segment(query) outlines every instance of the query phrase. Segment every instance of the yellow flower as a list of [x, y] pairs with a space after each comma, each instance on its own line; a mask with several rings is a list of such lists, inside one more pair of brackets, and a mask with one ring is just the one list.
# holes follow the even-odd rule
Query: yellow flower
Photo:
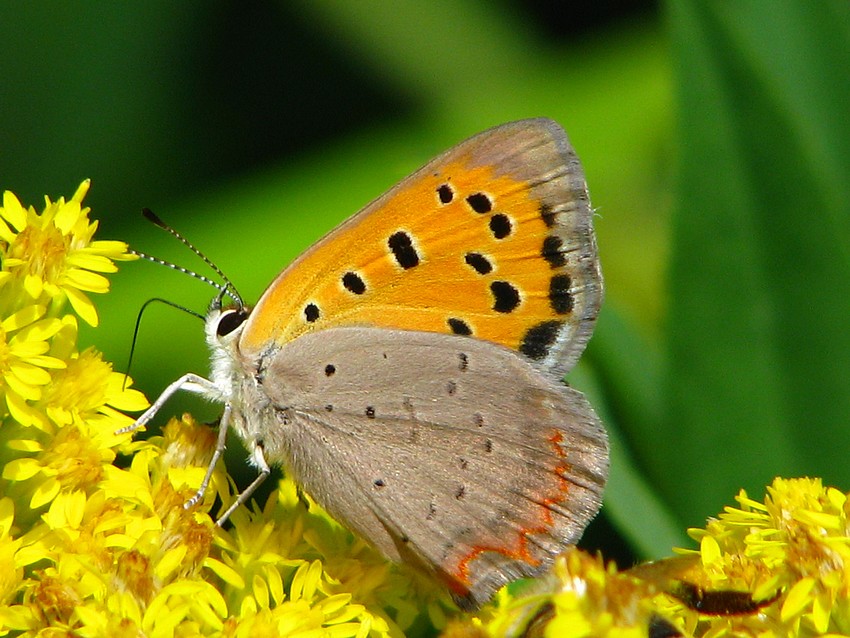
[[[7, 300], [20, 297], [15, 289], [20, 288], [27, 293], [30, 304], [43, 303], [48, 300], [60, 308], [66, 297], [79, 317], [94, 327], [99, 322], [95, 308], [85, 292], [104, 293], [108, 291], [108, 279], [97, 273], [111, 273], [117, 270], [111, 260], [128, 260], [137, 258], [127, 252], [127, 246], [124, 242], [91, 240], [98, 223], [88, 221], [89, 208], [83, 208], [81, 204], [91, 184], [86, 179], [67, 203], [62, 197], [55, 203], [46, 198], [45, 210], [39, 215], [33, 207], [24, 209], [17, 197], [9, 191], [5, 191], [0, 212], [0, 256], [3, 260], [0, 275], [0, 287], [5, 288], [3, 298]], [[0, 314], [10, 311], [6, 301], [0, 303]]]
[[141, 393], [128, 387], [133, 384], [124, 374], [113, 372], [111, 364], [102, 360], [102, 356], [91, 347], [85, 351], [69, 359], [65, 368], [54, 373], [51, 383], [45, 389], [37, 407], [43, 410], [54, 424], [59, 427], [76, 422], [87, 422], [102, 436], [114, 443], [113, 435], [116, 430], [132, 424], [133, 420], [120, 410], [136, 412], [146, 408], [149, 404]]
[[[133, 422], [131, 418], [116, 409], [142, 410], [148, 403], [140, 392], [123, 387], [125, 376], [112, 371], [111, 366], [103, 361], [98, 353], [90, 349], [78, 355], [74, 352], [66, 362], [55, 359], [65, 367], [56, 366], [49, 383], [40, 389], [41, 397], [31, 405], [27, 404], [11, 414], [16, 422], [5, 424], [6, 448], [3, 460], [2, 478], [15, 482], [7, 493], [28, 504], [30, 509], [20, 514], [21, 522], [37, 514], [36, 510], [49, 503], [62, 492], [94, 489], [115, 459], [114, 447], [123, 439], [115, 435], [116, 430]], [[75, 335], [76, 321], [71, 315], [61, 319], [51, 320], [65, 326], [73, 326]], [[32, 416], [28, 423], [21, 415]], [[20, 427], [30, 424], [39, 428]]]
[[651, 584], [626, 572], [618, 572], [613, 564], [606, 565], [601, 557], [590, 555], [573, 547], [557, 558], [549, 573], [538, 581], [528, 582], [513, 595], [507, 588], [500, 591], [495, 601], [481, 610], [478, 615], [465, 623], [451, 625], [445, 636], [478, 635], [500, 637], [528, 635], [562, 636], [566, 638], [603, 637], [618, 638], [644, 638], [648, 635], [676, 635], [682, 628], [659, 612], [653, 596], [659, 591]]
[[776, 479], [768, 488], [764, 503], [753, 500], [742, 490], [737, 498], [739, 508], [728, 507], [717, 519], [710, 521], [704, 530], [690, 530], [691, 535], [700, 542], [700, 560], [704, 572], [715, 588], [748, 592], [754, 601], [767, 601], [758, 616], [718, 619], [712, 624], [727, 631], [767, 627], [757, 618], [768, 617], [775, 626], [784, 626], [788, 632], [811, 635], [827, 633], [850, 634], [850, 524], [847, 494], [833, 488], [826, 488], [819, 479]]
[[24, 426], [43, 425], [45, 421], [43, 414], [31, 407], [28, 403], [42, 399], [43, 389], [51, 380], [49, 370], [65, 368], [66, 363], [47, 354], [50, 349], [49, 339], [59, 331], [62, 325], [60, 319], [44, 318], [46, 308], [42, 305], [28, 305], [5, 317], [0, 316], [0, 394], [5, 405], [0, 405], [0, 419], [7, 414]]
[[62, 491], [86, 490], [93, 487], [104, 478], [104, 466], [110, 466], [115, 457], [114, 451], [101, 445], [92, 435], [91, 428], [84, 425], [70, 425], [59, 430], [55, 436], [33, 457], [26, 457], [9, 462], [3, 469], [2, 478], [12, 481], [21, 482], [33, 481], [30, 500], [28, 504], [33, 510], [38, 509], [52, 501]]
[[[299, 493], [291, 479], [284, 478], [261, 509], [241, 508], [232, 514], [232, 529], [217, 536], [216, 543], [221, 552], [206, 562], [207, 568], [222, 580], [222, 591], [230, 609], [239, 610], [239, 620], [234, 625], [235, 635], [246, 635], [249, 628], [276, 626], [285, 636], [289, 632], [325, 629], [337, 636], [371, 635], [376, 636], [401, 635], [415, 620], [415, 586], [410, 574], [402, 568], [390, 564], [375, 551], [336, 523], [307, 496]], [[308, 615], [295, 611], [303, 608], [312, 610]], [[428, 603], [426, 595], [418, 603]], [[396, 607], [392, 601], [404, 601]]]
[[[21, 545], [22, 541], [13, 537], [14, 509], [14, 503], [9, 497], [0, 498], [0, 605], [10, 602], [23, 578], [23, 568], [16, 563], [15, 555]], [[2, 616], [0, 616], [0, 625], [2, 625]]]

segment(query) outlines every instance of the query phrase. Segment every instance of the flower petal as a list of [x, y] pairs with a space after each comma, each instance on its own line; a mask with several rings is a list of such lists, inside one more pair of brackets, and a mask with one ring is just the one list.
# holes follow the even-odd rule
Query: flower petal
[[0, 538], [3, 538], [7, 536], [14, 522], [14, 501], [8, 497], [3, 497], [0, 501]]
[[91, 186], [91, 179], [86, 177], [81, 183], [70, 200], [80, 203], [82, 202], [89, 190]]
[[237, 571], [218, 560], [208, 556], [203, 560], [203, 566], [209, 569], [218, 576], [221, 580], [237, 589], [242, 589], [246, 586], [243, 577]]
[[42, 417], [39, 412], [32, 409], [21, 396], [9, 388], [6, 392], [6, 403], [12, 418], [18, 423], [23, 426], [38, 425]]
[[63, 369], [68, 366], [63, 360], [54, 357], [38, 355], [35, 355], [27, 357], [27, 362], [42, 368], [59, 369]]
[[127, 389], [120, 393], [109, 397], [108, 404], [113, 407], [119, 410], [133, 412], [140, 411], [146, 409], [150, 404], [145, 395], [140, 391], [133, 389]]
[[104, 256], [81, 251], [77, 251], [67, 257], [66, 262], [69, 266], [76, 268], [93, 271], [110, 273], [117, 272], [117, 267], [111, 260]]
[[93, 303], [81, 292], [75, 288], [67, 287], [64, 290], [75, 312], [87, 323], [93, 327], [98, 326], [98, 318], [96, 310]]
[[10, 332], [19, 329], [32, 323], [42, 316], [47, 311], [44, 305], [30, 305], [8, 316], [0, 323], [0, 327], [7, 332]]
[[39, 452], [43, 450], [43, 445], [39, 442], [32, 439], [12, 439], [7, 442], [6, 446], [10, 449], [17, 451], [31, 453]]
[[791, 589], [788, 593], [782, 606], [780, 617], [782, 622], [786, 622], [790, 619], [798, 615], [812, 604], [810, 594], [815, 585], [815, 578], [807, 577], [798, 581]]
[[113, 260], [132, 261], [139, 259], [138, 255], [127, 252], [129, 248], [128, 244], [124, 242], [111, 240], [96, 240], [83, 250], [106, 256]]
[[42, 294], [44, 282], [40, 276], [30, 273], [25, 276], [24, 281], [24, 290], [36, 301]]
[[[15, 376], [10, 374], [5, 376], [4, 379], [10, 392], [7, 393], [10, 395], [16, 395], [27, 401], [38, 401], [42, 396], [41, 388], [26, 384]], [[25, 406], [30, 410], [29, 406]]]
[[9, 354], [16, 359], [21, 360], [28, 360], [33, 357], [41, 356], [49, 350], [49, 344], [42, 340], [21, 340], [18, 336], [10, 341], [8, 348]]
[[80, 202], [72, 200], [61, 205], [55, 216], [53, 221], [55, 226], [62, 231], [63, 235], [70, 235], [75, 225], [80, 218], [81, 214], [81, 209]]
[[81, 290], [89, 292], [102, 293], [108, 292], [109, 286], [109, 282], [106, 278], [99, 274], [77, 268], [71, 268], [65, 273], [66, 283], [63, 287], [67, 289], [69, 285]]
[[179, 545], [166, 551], [160, 558], [154, 568], [154, 574], [161, 582], [166, 582], [171, 575], [181, 564], [188, 550], [186, 545]]
[[3, 207], [0, 211], [0, 215], [10, 223], [18, 233], [26, 227], [26, 221], [27, 217], [26, 213], [17, 197], [10, 191], [5, 191], [3, 197]]
[[14, 481], [24, 481], [30, 479], [41, 471], [42, 467], [40, 463], [35, 458], [21, 458], [9, 462], [3, 467], [2, 478]]
[[0, 239], [9, 244], [13, 242], [16, 236], [16, 235], [2, 219], [0, 219]]
[[34, 492], [30, 502], [30, 508], [37, 509], [53, 500], [59, 494], [61, 487], [59, 480], [54, 477], [50, 477], [39, 485]]
[[51, 378], [49, 373], [42, 368], [26, 363], [18, 361], [9, 364], [9, 369], [14, 376], [22, 382], [31, 386], [45, 385], [50, 382]]
[[15, 631], [36, 630], [39, 623], [34, 616], [32, 608], [21, 605], [7, 605], [0, 608], [0, 625], [6, 629]]

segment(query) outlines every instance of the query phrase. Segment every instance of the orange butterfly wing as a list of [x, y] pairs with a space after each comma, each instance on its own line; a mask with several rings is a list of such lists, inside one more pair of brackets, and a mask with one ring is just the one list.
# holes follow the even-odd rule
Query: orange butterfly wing
[[549, 119], [532, 119], [503, 125], [478, 134], [440, 155], [325, 236], [288, 267], [270, 285], [251, 314], [241, 338], [240, 349], [249, 354], [280, 345], [310, 331], [345, 325], [360, 325], [469, 335], [517, 350], [561, 375], [574, 365], [592, 331], [602, 297], [602, 284], [584, 175], [563, 130]]

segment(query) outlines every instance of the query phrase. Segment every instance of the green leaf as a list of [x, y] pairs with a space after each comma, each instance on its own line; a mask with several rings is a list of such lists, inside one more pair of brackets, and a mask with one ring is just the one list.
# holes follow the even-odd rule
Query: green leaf
[[[658, 354], [635, 330], [634, 326], [610, 303], [601, 313], [588, 356], [593, 365], [594, 385], [589, 385], [587, 377], [582, 377], [581, 389], [588, 390], [592, 404], [607, 428], [611, 452], [609, 481], [606, 490], [603, 511], [626, 538], [639, 557], [655, 559], [670, 555], [672, 548], [692, 545], [675, 513], [647, 478], [647, 473], [640, 463], [642, 433], [656, 427], [661, 419], [662, 366]], [[577, 372], [582, 373], [587, 367], [581, 367]], [[570, 375], [571, 382], [575, 382], [575, 375]]]
[[681, 161], [670, 275], [670, 311], [667, 329], [669, 364], [664, 400], [666, 417], [662, 426], [646, 432], [647, 467], [662, 492], [688, 522], [698, 523], [743, 486], [759, 495], [774, 475], [819, 475], [845, 489], [850, 488], [850, 471], [846, 459], [850, 444], [850, 329], [850, 117], [850, 5], [842, 1], [803, 2], [767, 0], [733, 3], [717, 0], [668, 2], [678, 77]]

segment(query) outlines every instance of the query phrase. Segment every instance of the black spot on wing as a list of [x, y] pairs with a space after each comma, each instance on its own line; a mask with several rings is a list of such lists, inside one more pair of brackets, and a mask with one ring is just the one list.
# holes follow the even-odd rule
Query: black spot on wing
[[565, 274], [553, 276], [550, 282], [549, 299], [552, 309], [558, 314], [567, 314], [571, 312], [573, 308], [573, 297], [570, 290], [571, 286], [571, 278]]
[[548, 354], [552, 346], [556, 341], [559, 334], [563, 326], [562, 321], [545, 321], [529, 329], [524, 336], [519, 347], [520, 352], [526, 356], [534, 360], [539, 360], [545, 358]]
[[560, 237], [552, 235], [545, 238], [541, 252], [542, 257], [546, 260], [553, 269], [561, 267], [566, 264], [566, 259], [562, 250], [563, 242]]
[[503, 239], [509, 236], [513, 229], [510, 219], [505, 215], [501, 213], [496, 213], [490, 219], [489, 226], [493, 236], [497, 239]]
[[453, 200], [454, 196], [454, 192], [449, 184], [442, 184], [437, 188], [437, 192], [439, 200], [442, 204], [448, 204]]
[[420, 264], [420, 257], [413, 245], [411, 236], [407, 233], [403, 231], [398, 231], [389, 237], [388, 241], [388, 245], [398, 265], [405, 269], [410, 269]]
[[450, 328], [454, 334], [467, 336], [472, 334], [471, 327], [464, 320], [457, 318], [449, 318], [447, 322]]
[[320, 316], [320, 311], [317, 305], [313, 303], [310, 303], [305, 306], [304, 311], [304, 315], [307, 322], [312, 323], [316, 321]]
[[556, 214], [553, 209], [549, 204], [544, 203], [540, 205], [539, 210], [541, 217], [548, 228], [552, 228], [556, 222]]
[[489, 213], [492, 209], [492, 202], [489, 196], [483, 193], [478, 192], [470, 195], [465, 199], [474, 212], [481, 214]]
[[357, 273], [351, 272], [346, 272], [342, 278], [342, 283], [345, 289], [353, 294], [360, 295], [366, 291], [366, 286], [364, 280]]
[[464, 256], [465, 263], [475, 270], [478, 274], [483, 275], [489, 274], [493, 269], [491, 262], [482, 254], [474, 252], [469, 252]]
[[505, 281], [493, 281], [490, 285], [490, 289], [494, 299], [493, 309], [498, 312], [505, 313], [509, 313], [516, 309], [520, 303], [520, 294], [517, 288], [510, 283]]

